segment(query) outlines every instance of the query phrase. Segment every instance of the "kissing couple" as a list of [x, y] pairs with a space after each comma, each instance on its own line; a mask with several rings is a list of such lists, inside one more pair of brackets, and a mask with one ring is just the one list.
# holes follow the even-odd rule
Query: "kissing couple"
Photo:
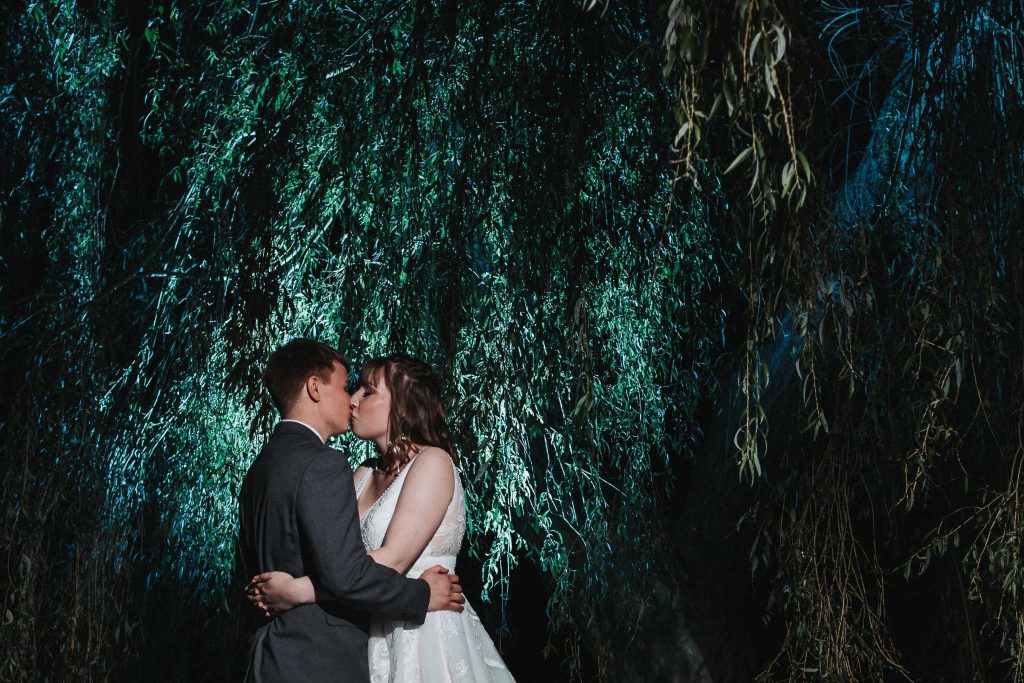
[[[262, 379], [282, 419], [245, 476], [240, 493], [239, 560], [243, 577], [251, 577], [245, 593], [262, 620], [250, 637], [247, 682], [359, 682], [510, 681], [514, 680], [471, 606], [465, 600], [454, 568], [467, 524], [464, 499], [440, 394], [440, 380], [428, 365], [404, 354], [375, 358], [363, 364], [358, 385], [350, 395], [347, 358], [333, 348], [311, 339], [294, 339], [270, 356]], [[378, 455], [352, 471], [344, 454], [324, 444], [327, 438], [344, 433], [351, 423], [354, 436], [374, 443]]]

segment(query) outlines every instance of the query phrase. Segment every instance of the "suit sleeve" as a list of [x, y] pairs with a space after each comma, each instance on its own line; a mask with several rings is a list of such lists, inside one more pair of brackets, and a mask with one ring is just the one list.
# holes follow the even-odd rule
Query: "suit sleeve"
[[367, 555], [360, 534], [354, 488], [350, 477], [345, 477], [337, 455], [326, 449], [312, 458], [302, 477], [296, 504], [296, 516], [300, 533], [307, 550], [315, 585], [340, 601], [360, 610], [402, 620], [423, 623], [429, 599], [429, 588], [425, 581], [405, 578], [392, 569], [378, 564]]

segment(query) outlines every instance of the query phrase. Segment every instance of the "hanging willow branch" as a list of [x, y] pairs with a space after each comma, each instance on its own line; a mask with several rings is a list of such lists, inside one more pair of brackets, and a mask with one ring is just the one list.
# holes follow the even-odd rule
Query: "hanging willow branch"
[[[137, 677], [144, 668], [182, 679], [234, 677], [221, 652], [244, 650], [231, 571], [237, 485], [273, 421], [258, 378], [269, 351], [291, 336], [317, 336], [359, 360], [398, 349], [426, 358], [443, 373], [468, 494], [470, 552], [481, 569], [483, 612], [499, 628], [516, 567], [528, 562], [546, 578], [553, 670], [565, 656], [579, 664], [581, 643], [606, 672], [618, 655], [607, 646], [621, 636], [621, 601], [632, 610], [650, 599], [650, 575], [666, 561], [654, 499], [669, 490], [667, 463], [691, 443], [689, 417], [704, 387], [694, 368], [707, 364], [716, 314], [698, 296], [716, 277], [710, 232], [695, 194], [666, 222], [661, 207], [672, 193], [666, 155], [649, 144], [664, 134], [659, 117], [669, 104], [652, 59], [636, 59], [636, 47], [652, 29], [639, 9], [610, 7], [601, 20], [570, 4], [338, 3], [99, 3], [94, 9], [54, 0], [38, 2], [4, 20], [3, 39], [20, 66], [2, 100], [6, 145], [4, 225], [47, 225], [38, 251], [47, 279], [36, 298], [10, 303], [12, 327], [4, 329], [4, 367], [27, 367], [33, 381], [17, 394], [2, 442], [12, 464], [3, 471], [14, 511], [4, 519], [5, 552], [15, 561], [6, 607], [20, 628], [2, 631], [7, 681], [30, 678], [45, 657], [58, 678]], [[155, 632], [195, 639], [195, 657], [174, 661]], [[366, 448], [343, 437], [338, 444], [357, 462]], [[34, 417], [40, 403], [52, 406], [45, 421]], [[55, 500], [65, 501], [65, 515], [50, 515]]]
[[[1019, 251], [1020, 179], [1022, 159], [1019, 141], [992, 132], [1010, 129], [1021, 108], [1019, 2], [898, 3], [891, 5], [751, 2], [725, 4], [677, 1], [668, 5], [664, 71], [677, 96], [676, 162], [695, 183], [719, 170], [727, 179], [745, 172], [744, 182], [723, 183], [732, 218], [725, 224], [739, 244], [736, 285], [745, 295], [744, 325], [748, 332], [737, 348], [738, 425], [734, 440], [740, 476], [758, 482], [752, 566], [773, 576], [769, 612], [786, 626], [778, 658], [764, 671], [766, 677], [872, 679], [888, 675], [948, 678], [1024, 676], [1020, 620], [1019, 473], [1022, 446], [1019, 401], [1005, 401], [1021, 389], [1019, 268], [1009, 265]], [[906, 594], [922, 580], [943, 585], [951, 602], [936, 618], [943, 632], [968, 634], [966, 639], [929, 635], [955, 656], [936, 657], [909, 646], [896, 621]]]

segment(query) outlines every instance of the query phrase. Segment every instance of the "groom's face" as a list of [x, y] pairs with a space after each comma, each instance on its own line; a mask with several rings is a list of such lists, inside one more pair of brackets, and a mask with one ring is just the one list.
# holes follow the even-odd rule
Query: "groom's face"
[[335, 361], [329, 382], [321, 384], [321, 407], [322, 413], [333, 435], [341, 434], [348, 430], [350, 421], [350, 415], [347, 371], [340, 362]]

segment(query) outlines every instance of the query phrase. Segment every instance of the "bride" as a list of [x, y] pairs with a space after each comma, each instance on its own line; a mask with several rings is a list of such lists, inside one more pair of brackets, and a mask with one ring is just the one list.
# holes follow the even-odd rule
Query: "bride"
[[[439, 564], [453, 572], [465, 529], [466, 520], [462, 486], [455, 468], [452, 444], [446, 426], [438, 378], [424, 362], [398, 353], [385, 358], [376, 358], [363, 365], [359, 386], [351, 398], [352, 431], [357, 437], [375, 442], [378, 457], [365, 462], [353, 472], [363, 543], [373, 560], [415, 578], [427, 568]], [[422, 626], [372, 615], [369, 642], [369, 667], [372, 682], [448, 681], [461, 678], [470, 681], [513, 681], [509, 672], [469, 602], [462, 612], [440, 611], [428, 613]], [[277, 615], [297, 605], [316, 601], [316, 589], [308, 577], [295, 577], [283, 572], [269, 572], [256, 576], [248, 592], [249, 601], [269, 615]]]

